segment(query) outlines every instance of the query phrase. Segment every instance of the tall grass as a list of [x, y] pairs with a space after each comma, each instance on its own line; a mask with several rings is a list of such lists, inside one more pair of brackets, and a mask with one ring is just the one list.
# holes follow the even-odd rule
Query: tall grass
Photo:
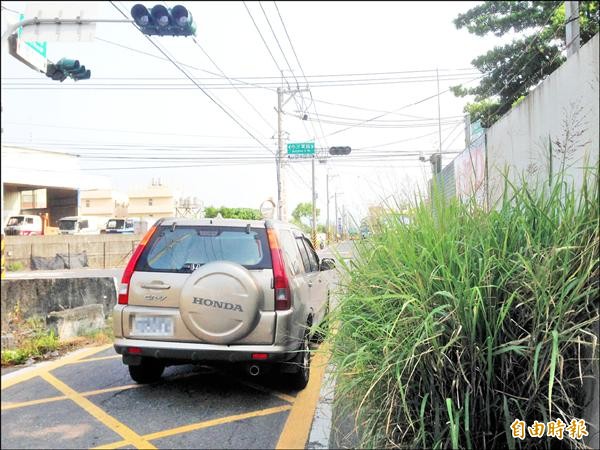
[[497, 209], [488, 213], [472, 205], [444, 201], [442, 196], [416, 206], [411, 224], [392, 220], [369, 240], [358, 245], [358, 258], [349, 269], [340, 304], [330, 314], [337, 331], [331, 335], [332, 358], [337, 371], [337, 406], [355, 418], [361, 447], [446, 448], [466, 448], [470, 449], [582, 447], [582, 441], [552, 439], [527, 437], [522, 441], [511, 437], [510, 425], [515, 419], [545, 422], [559, 417], [566, 423], [582, 416], [584, 401], [583, 383], [598, 363], [597, 339], [594, 332], [599, 319], [599, 220], [598, 173], [596, 168], [578, 192], [556, 173], [551, 184], [536, 190], [524, 180], [518, 188], [506, 182], [504, 197]]

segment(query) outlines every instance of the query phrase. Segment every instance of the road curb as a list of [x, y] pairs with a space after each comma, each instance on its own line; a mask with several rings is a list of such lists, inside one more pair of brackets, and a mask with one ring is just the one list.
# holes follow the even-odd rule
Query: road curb
[[313, 418], [308, 441], [306, 449], [326, 449], [330, 448], [330, 438], [332, 427], [333, 404], [335, 387], [334, 369], [332, 364], [329, 364], [326, 370], [324, 380], [321, 387], [319, 398]]

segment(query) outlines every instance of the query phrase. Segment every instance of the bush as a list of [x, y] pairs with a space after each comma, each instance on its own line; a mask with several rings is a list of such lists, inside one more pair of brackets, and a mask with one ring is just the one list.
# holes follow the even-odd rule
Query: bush
[[331, 337], [333, 361], [337, 371], [336, 406], [355, 417], [361, 447], [442, 448], [548, 448], [555, 445], [583, 447], [582, 441], [550, 439], [512, 439], [510, 424], [515, 420], [546, 422], [559, 417], [566, 423], [582, 416], [584, 402], [583, 383], [598, 362], [595, 332], [598, 323], [599, 273], [599, 237], [598, 174], [596, 170], [577, 194], [561, 177], [539, 192], [524, 182], [518, 190], [507, 183], [504, 199], [497, 210], [487, 213], [474, 206], [434, 198], [435, 212], [426, 203], [417, 206], [410, 224], [392, 218], [372, 239], [357, 243], [359, 256], [348, 273], [344, 294], [330, 318], [338, 329]]
[[15, 261], [17, 262], [12, 262], [7, 264], [7, 268], [6, 266], [7, 271], [20, 271], [25, 269], [25, 265], [21, 262], [19, 261]]

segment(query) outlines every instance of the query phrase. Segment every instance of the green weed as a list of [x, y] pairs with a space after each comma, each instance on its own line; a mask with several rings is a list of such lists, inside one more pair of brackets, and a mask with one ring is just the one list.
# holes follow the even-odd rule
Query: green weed
[[582, 385], [598, 361], [597, 339], [594, 332], [599, 319], [599, 222], [598, 173], [596, 168], [577, 193], [561, 174], [554, 173], [551, 184], [537, 190], [523, 179], [519, 188], [506, 181], [504, 196], [497, 209], [487, 213], [473, 204], [461, 204], [439, 196], [415, 206], [410, 225], [395, 219], [393, 214], [371, 239], [357, 242], [358, 259], [347, 267], [342, 297], [328, 319], [336, 331], [328, 336], [337, 373], [337, 408], [354, 417], [363, 448], [550, 448], [550, 444], [582, 448], [584, 443], [565, 436], [564, 441], [527, 438], [523, 441], [511, 437], [509, 425], [517, 418], [530, 423], [559, 417], [565, 422], [581, 417], [585, 400]]

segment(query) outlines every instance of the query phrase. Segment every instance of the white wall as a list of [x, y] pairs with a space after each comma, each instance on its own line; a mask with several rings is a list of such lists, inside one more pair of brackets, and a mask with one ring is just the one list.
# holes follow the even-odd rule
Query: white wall
[[487, 154], [490, 200], [492, 206], [501, 193], [503, 183], [503, 179], [500, 173], [506, 166], [510, 166], [513, 181], [518, 173], [526, 173], [529, 179], [548, 179], [548, 140], [552, 141], [554, 150], [553, 167], [555, 173], [564, 158], [567, 168], [567, 174], [574, 182], [576, 187], [581, 185], [584, 161], [587, 156], [591, 165], [597, 164], [599, 151], [599, 36], [598, 34], [549, 76], [518, 105], [487, 130]]

